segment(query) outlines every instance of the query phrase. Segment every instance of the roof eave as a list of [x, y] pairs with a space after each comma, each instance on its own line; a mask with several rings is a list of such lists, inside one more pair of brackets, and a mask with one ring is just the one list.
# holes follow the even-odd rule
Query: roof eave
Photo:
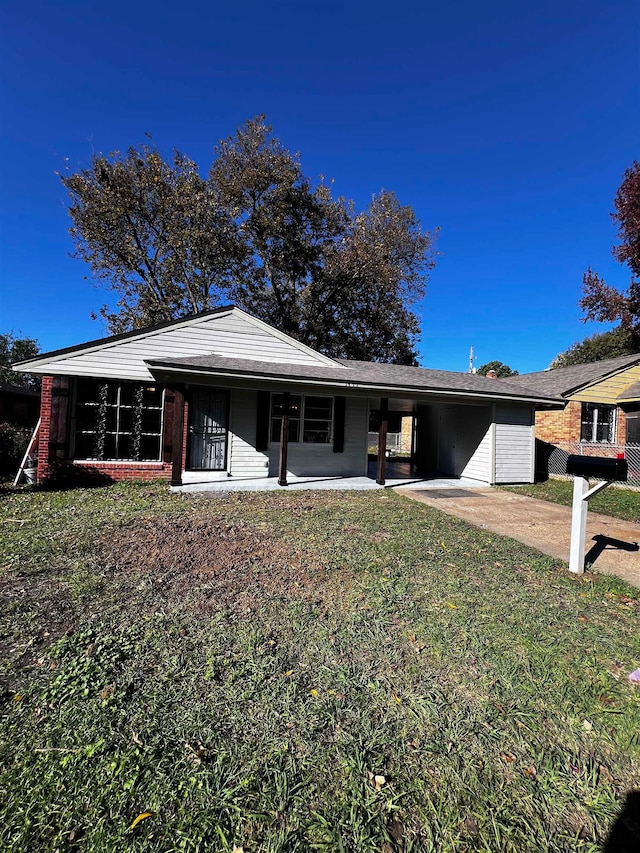
[[163, 375], [173, 376], [219, 378], [265, 383], [291, 384], [330, 388], [354, 392], [369, 392], [377, 396], [386, 394], [403, 395], [415, 397], [442, 397], [472, 400], [520, 402], [547, 408], [564, 408], [566, 401], [557, 397], [553, 398], [512, 394], [498, 394], [481, 391], [435, 388], [407, 385], [392, 385], [385, 383], [380, 383], [316, 377], [301, 375], [285, 375], [274, 373], [251, 372], [220, 368], [204, 368], [184, 365], [168, 364], [158, 360], [148, 360], [144, 362], [155, 377], [159, 379]]

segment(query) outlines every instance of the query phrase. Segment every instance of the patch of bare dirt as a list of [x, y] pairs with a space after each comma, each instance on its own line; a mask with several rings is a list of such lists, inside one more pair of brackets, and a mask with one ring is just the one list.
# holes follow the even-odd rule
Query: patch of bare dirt
[[124, 582], [138, 588], [145, 585], [171, 604], [181, 605], [200, 612], [229, 611], [244, 613], [263, 606], [268, 600], [295, 600], [311, 602], [327, 608], [339, 607], [352, 579], [336, 569], [328, 570], [318, 555], [256, 526], [226, 526], [209, 519], [167, 519], [160, 521], [139, 522], [122, 528], [115, 534], [112, 530], [97, 543], [98, 557], [106, 574], [116, 582]]

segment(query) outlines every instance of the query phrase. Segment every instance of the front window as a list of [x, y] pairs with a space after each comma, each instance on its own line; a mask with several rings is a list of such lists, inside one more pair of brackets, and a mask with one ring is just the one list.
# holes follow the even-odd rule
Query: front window
[[614, 443], [615, 439], [615, 417], [616, 407], [601, 404], [589, 403], [582, 403], [582, 409], [581, 432], [581, 441], [596, 443]]
[[159, 461], [161, 457], [161, 445], [163, 402], [163, 389], [157, 385], [110, 380], [79, 378], [76, 384], [75, 413], [75, 445], [74, 458], [83, 460]]
[[[291, 394], [290, 398], [289, 417], [289, 442], [299, 442], [319, 444], [326, 444], [331, 442], [333, 411], [333, 399], [329, 397], [304, 396]], [[281, 422], [284, 398], [283, 394], [272, 394], [271, 425], [271, 442], [280, 442]]]

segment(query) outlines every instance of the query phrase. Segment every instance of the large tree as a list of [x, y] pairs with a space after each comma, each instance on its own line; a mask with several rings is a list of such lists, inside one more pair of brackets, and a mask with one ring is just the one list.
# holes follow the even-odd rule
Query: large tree
[[193, 161], [176, 152], [169, 164], [150, 146], [129, 149], [128, 153], [94, 157], [89, 168], [61, 178], [71, 197], [72, 234], [77, 256], [88, 262], [96, 279], [118, 293], [117, 307], [101, 309], [110, 331], [116, 332], [208, 309], [229, 300], [304, 342], [334, 356], [414, 363], [419, 324], [414, 309], [423, 297], [429, 271], [433, 268], [435, 232], [424, 232], [411, 208], [400, 204], [394, 193], [382, 191], [362, 213], [342, 197], [335, 199], [322, 179], [316, 186], [303, 174], [299, 158], [281, 145], [261, 116], [245, 123], [232, 137], [219, 143], [208, 177], [203, 179]]
[[640, 339], [636, 330], [622, 326], [620, 326], [612, 330], [587, 337], [583, 341], [575, 343], [555, 358], [550, 365], [550, 368], [562, 367], [598, 361], [634, 353], [640, 351]]
[[583, 275], [583, 295], [580, 304], [585, 313], [584, 319], [605, 322], [619, 322], [622, 328], [631, 328], [640, 324], [640, 164], [636, 161], [624, 174], [623, 179], [614, 199], [615, 210], [611, 215], [613, 220], [618, 226], [619, 243], [613, 247], [612, 253], [619, 262], [627, 265], [631, 272], [631, 280], [627, 289], [623, 290], [607, 284], [599, 275], [590, 268]]

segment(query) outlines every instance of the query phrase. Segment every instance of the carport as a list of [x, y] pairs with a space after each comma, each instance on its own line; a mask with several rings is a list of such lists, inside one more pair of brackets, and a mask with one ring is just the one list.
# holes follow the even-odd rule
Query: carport
[[[535, 406], [506, 402], [468, 400], [431, 399], [428, 403], [422, 395], [418, 398], [369, 398], [369, 408], [376, 413], [379, 426], [376, 462], [376, 481], [383, 486], [388, 472], [394, 479], [436, 476], [465, 478], [491, 484], [500, 483], [533, 482], [535, 473]], [[411, 454], [405, 463], [389, 462], [387, 448], [387, 426], [390, 418], [400, 414], [413, 418]]]

